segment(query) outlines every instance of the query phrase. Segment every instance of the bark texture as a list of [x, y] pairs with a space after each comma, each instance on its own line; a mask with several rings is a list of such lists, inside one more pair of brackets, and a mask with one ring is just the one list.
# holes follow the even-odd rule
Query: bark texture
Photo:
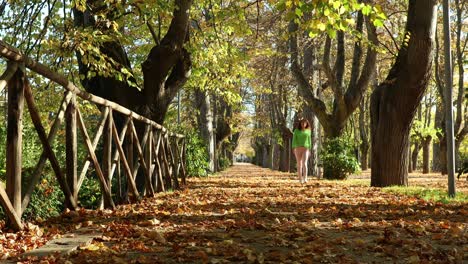
[[426, 174], [430, 172], [430, 146], [432, 141], [432, 137], [430, 136], [428, 136], [424, 138], [422, 143], [423, 157], [423, 174]]
[[205, 91], [195, 90], [195, 109], [197, 109], [197, 121], [200, 133], [203, 140], [207, 147], [207, 151], [209, 158], [209, 168], [211, 172], [215, 172], [215, 148], [213, 124], [213, 114], [211, 104], [211, 100], [209, 94]]
[[[314, 94], [314, 88], [304, 73], [303, 69], [299, 65], [298, 42], [297, 32], [298, 26], [295, 22], [291, 21], [289, 25], [289, 31], [291, 34], [289, 46], [291, 57], [291, 71], [299, 87], [300, 92], [314, 113], [317, 117], [325, 132], [326, 137], [333, 138], [341, 135], [348, 119], [358, 106], [367, 88], [375, 73], [376, 57], [376, 51], [369, 46], [367, 49], [365, 59], [362, 58], [361, 42], [355, 44], [350, 80], [347, 88], [344, 84], [345, 67], [344, 32], [337, 32], [336, 60], [333, 69], [330, 64], [331, 45], [331, 41], [328, 37], [324, 45], [324, 57], [321, 65], [314, 65], [314, 68], [322, 69], [328, 79], [327, 84], [331, 88], [334, 98], [333, 108], [328, 113], [325, 103]], [[375, 28], [368, 18], [365, 19], [359, 12], [356, 30], [362, 32], [365, 21], [368, 39], [372, 44], [377, 45], [377, 38], [375, 32]], [[365, 61], [364, 62], [361, 69], [361, 60]]]
[[432, 54], [434, 45], [435, 25], [437, 13], [436, 8], [437, 1], [431, 0], [410, 0], [408, 6], [408, 16], [405, 33], [407, 41], [404, 42], [392, 67], [385, 81], [376, 88], [371, 97], [371, 122], [372, 156], [371, 186], [377, 186], [408, 185], [408, 151], [410, 127], [418, 106], [425, 91], [430, 77], [432, 62]]
[[369, 113], [366, 110], [369, 103], [368, 100], [362, 100], [359, 107], [360, 107], [359, 118], [359, 130], [360, 138], [361, 142], [359, 148], [361, 153], [360, 157], [361, 169], [363, 171], [368, 169], [368, 157], [370, 145], [369, 143], [368, 128], [368, 123], [367, 125], [365, 121], [366, 119], [366, 113]]
[[[184, 44], [188, 38], [189, 10], [192, 4], [192, 0], [175, 0], [175, 7], [172, 20], [166, 34], [159, 43], [153, 47], [142, 65], [144, 80], [143, 87], [141, 91], [129, 85], [126, 80], [120, 81], [112, 77], [97, 76], [83, 79], [82, 83], [87, 91], [120, 104], [161, 124], [163, 123], [170, 103], [187, 80], [190, 74], [191, 66], [190, 53], [184, 48]], [[102, 54], [116, 61], [116, 71], [125, 68], [132, 73], [132, 68], [126, 51], [123, 45], [116, 40], [111, 40], [98, 47]], [[74, 9], [74, 22], [76, 27], [89, 27], [106, 31], [100, 23], [96, 23], [94, 16], [105, 7], [96, 2], [89, 2], [87, 11], [83, 12]], [[92, 69], [83, 62], [82, 54], [77, 53], [80, 73], [86, 76]]]
[[[468, 115], [466, 114], [468, 107], [468, 101], [464, 97], [466, 90], [464, 85], [465, 81], [465, 71], [464, 67], [466, 59], [467, 40], [463, 41], [463, 18], [466, 14], [466, 1], [455, 0], [454, 5], [456, 17], [454, 25], [455, 29], [455, 44], [454, 55], [456, 66], [453, 71], [458, 74], [458, 94], [455, 103], [454, 127], [455, 147], [455, 157], [457, 169], [461, 164], [459, 160], [460, 146], [468, 133]], [[443, 76], [444, 65], [438, 62], [441, 61], [439, 47], [439, 34], [437, 34], [436, 43], [435, 77], [436, 85], [438, 89], [439, 95], [442, 99], [442, 103], [436, 114], [436, 125], [441, 131], [438, 136], [439, 142], [437, 147], [433, 147], [437, 154], [434, 154], [434, 169], [441, 172], [442, 175], [447, 175], [447, 152], [444, 117], [440, 115], [440, 120], [437, 119], [437, 113], [444, 113], [447, 103], [444, 97], [445, 82], [441, 76]]]

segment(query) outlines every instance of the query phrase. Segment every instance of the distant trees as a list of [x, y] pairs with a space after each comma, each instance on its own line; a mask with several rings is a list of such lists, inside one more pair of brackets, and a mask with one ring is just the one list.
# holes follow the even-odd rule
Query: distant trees
[[[464, 65], [466, 65], [467, 55], [467, 49], [468, 35], [461, 33], [466, 30], [467, 25], [463, 22], [466, 18], [468, 14], [468, 5], [465, 1], [455, 0], [451, 5], [452, 11], [455, 15], [453, 26], [454, 42], [454, 61], [453, 68], [456, 86], [453, 87], [455, 98], [455, 101], [451, 103], [455, 106], [454, 121], [454, 131], [457, 168], [463, 162], [459, 160], [462, 154], [460, 151], [461, 145], [465, 138], [468, 132], [468, 118], [467, 114], [468, 106], [467, 98], [463, 96], [467, 93], [465, 79], [465, 72]], [[448, 103], [444, 97], [444, 93], [445, 85], [443, 75], [444, 68], [442, 56], [443, 52], [442, 37], [443, 36], [441, 27], [439, 27], [436, 40], [436, 59], [434, 72], [435, 76], [435, 82], [440, 99], [437, 108], [436, 115], [441, 113], [436, 118], [436, 126], [440, 129], [438, 145], [434, 146], [435, 151], [433, 156], [434, 170], [439, 171], [443, 174], [447, 174], [446, 146], [445, 125], [445, 119], [443, 114]]]
[[[354, 155], [361, 159], [361, 168], [366, 169], [369, 162], [374, 170], [381, 171], [378, 164], [387, 164], [386, 157], [379, 157], [378, 149], [390, 144], [387, 136], [379, 134], [388, 128], [395, 129], [401, 124], [402, 135], [408, 135], [409, 143], [396, 133], [394, 145], [407, 144], [405, 153], [400, 159], [412, 158], [405, 163], [415, 169], [422, 152], [424, 172], [431, 163], [428, 154], [433, 143], [433, 170], [446, 170], [444, 131], [443, 109], [447, 103], [440, 92], [445, 86], [442, 76], [443, 64], [439, 50], [443, 43], [438, 34], [435, 65], [426, 74], [434, 70], [434, 78], [421, 77], [419, 86], [426, 84], [432, 88], [429, 93], [402, 82], [416, 81], [418, 70], [432, 64], [421, 59], [415, 67], [406, 60], [417, 53], [409, 48], [418, 37], [416, 28], [409, 30], [410, 19], [405, 27], [408, 8], [420, 3], [416, 1], [275, 1], [195, 1], [191, 0], [157, 1], [51, 1], [5, 2], [1, 9], [2, 16], [3, 39], [68, 76], [91, 92], [119, 103], [166, 125], [174, 125], [174, 99], [182, 89], [182, 122], [197, 130], [206, 144], [212, 171], [216, 170], [221, 158], [229, 160], [243, 127], [252, 126], [258, 164], [288, 172], [293, 167], [290, 143], [292, 124], [299, 114], [314, 121], [314, 169], [318, 163], [319, 144], [323, 138], [346, 137], [353, 139]], [[465, 69], [467, 42], [465, 19], [468, 13], [466, 1], [454, 0], [452, 7], [455, 91], [455, 134], [459, 160], [466, 156], [464, 149], [468, 130]], [[428, 139], [415, 134], [410, 138], [409, 133], [415, 111], [394, 113], [392, 124], [383, 124], [380, 115], [387, 121], [392, 109], [404, 102], [416, 110], [422, 97], [425, 102], [420, 111], [424, 127], [439, 131]], [[402, 168], [403, 160], [391, 160], [388, 166], [402, 169], [397, 174], [404, 178]], [[372, 103], [377, 112], [370, 118], [369, 105], [378, 98], [378, 104]], [[254, 113], [252, 124], [240, 117]], [[423, 21], [422, 9], [414, 13], [418, 21]], [[407, 69], [411, 74], [405, 77], [402, 69]], [[417, 52], [430, 52], [423, 46]], [[376, 172], [377, 178], [388, 176]], [[404, 101], [413, 96], [417, 101]]]

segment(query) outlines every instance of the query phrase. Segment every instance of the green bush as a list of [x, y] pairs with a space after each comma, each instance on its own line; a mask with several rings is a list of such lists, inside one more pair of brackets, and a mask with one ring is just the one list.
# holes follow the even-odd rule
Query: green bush
[[186, 139], [186, 167], [188, 176], [207, 176], [209, 169], [209, 159], [207, 151], [206, 146], [196, 131], [192, 130], [185, 133]]
[[[26, 220], [34, 220], [38, 218], [45, 219], [59, 215], [64, 208], [62, 203], [64, 199], [63, 194], [49, 165], [46, 165], [42, 173], [41, 179], [36, 186], [31, 196], [30, 202], [28, 206], [21, 217]], [[24, 192], [29, 186], [34, 169], [42, 152], [42, 145], [33, 126], [26, 120], [23, 129], [22, 164], [22, 188]], [[5, 182], [6, 164], [6, 127], [0, 127], [0, 180]], [[0, 218], [6, 218], [2, 211], [0, 214]], [[62, 156], [58, 155], [59, 162], [62, 160]], [[55, 144], [60, 146], [62, 144]], [[56, 151], [55, 153], [61, 153]]]
[[[64, 209], [63, 203], [64, 199], [63, 193], [61, 190], [53, 172], [47, 166], [43, 172], [40, 182], [36, 186], [32, 194], [30, 202], [23, 215], [23, 218], [28, 220], [45, 219], [59, 215]], [[30, 185], [29, 184], [34, 168], [28, 168], [23, 170], [23, 189], [26, 189], [26, 185]]]
[[220, 157], [219, 162], [219, 170], [221, 171], [226, 169], [230, 166], [232, 165], [230, 160], [226, 157]]
[[87, 177], [84, 178], [83, 183], [80, 189], [79, 196], [78, 198], [80, 206], [89, 209], [97, 209], [101, 200], [102, 195], [101, 194], [100, 184], [97, 178], [94, 173], [88, 173]]
[[329, 179], [337, 179], [339, 180], [346, 179], [349, 174], [359, 171], [359, 163], [354, 155], [353, 150], [353, 146], [349, 140], [342, 138], [335, 138], [333, 139], [329, 139], [325, 141], [321, 155], [321, 160], [324, 170], [324, 178]]

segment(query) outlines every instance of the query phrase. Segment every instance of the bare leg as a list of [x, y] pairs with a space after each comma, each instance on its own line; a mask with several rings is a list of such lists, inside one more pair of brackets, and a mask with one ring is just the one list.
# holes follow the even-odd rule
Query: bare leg
[[303, 176], [304, 182], [307, 182], [308, 180], [308, 161], [310, 154], [310, 150], [308, 149], [307, 148], [302, 156], [303, 170]]
[[304, 165], [303, 161], [306, 148], [300, 147], [296, 148], [295, 148], [294, 152], [296, 157], [297, 165], [298, 181], [299, 179], [300, 183], [304, 183]]
[[298, 179], [300, 182], [301, 178], [301, 170], [299, 170], [303, 168], [301, 166], [301, 162], [300, 162], [302, 157], [300, 156], [300, 152], [298, 148], [295, 148], [294, 151], [293, 150], [296, 159], [296, 163]]

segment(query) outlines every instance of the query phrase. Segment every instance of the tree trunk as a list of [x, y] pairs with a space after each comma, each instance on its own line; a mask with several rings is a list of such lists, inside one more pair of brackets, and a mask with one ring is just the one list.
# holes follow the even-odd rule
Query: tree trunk
[[411, 173], [413, 172], [413, 169], [411, 155], [411, 144], [408, 144], [408, 172]]
[[366, 108], [365, 104], [367, 100], [363, 100], [365, 99], [364, 97], [360, 104], [359, 121], [359, 130], [360, 138], [361, 142], [359, 148], [360, 148], [361, 156], [360, 158], [361, 168], [363, 171], [368, 169], [368, 159], [369, 147], [368, 130], [367, 125], [365, 121], [365, 110], [367, 107]]
[[[314, 114], [314, 116], [312, 120], [312, 145], [310, 163], [311, 174], [314, 176], [318, 176], [319, 174], [319, 150], [320, 152], [319, 145], [319, 135], [318, 131], [320, 130], [320, 124]], [[291, 155], [291, 150], [290, 153]]]
[[[440, 146], [438, 142], [433, 141], [433, 154], [432, 161], [433, 159], [432, 167], [432, 171], [437, 172], [442, 172], [441, 157], [442, 154]], [[440, 130], [443, 131], [442, 125], [443, 113], [445, 113], [441, 109], [440, 104], [437, 104], [435, 114], [435, 128]], [[438, 133], [437, 136], [440, 142], [441, 138], [441, 133]]]
[[461, 139], [457, 138], [455, 141], [455, 171], [459, 171], [462, 168], [463, 164], [463, 160], [460, 160], [460, 156], [461, 152], [460, 149], [462, 141]]
[[195, 103], [196, 109], [199, 109], [199, 112], [197, 116], [197, 120], [200, 134], [204, 142], [207, 147], [207, 151], [209, 159], [209, 168], [210, 172], [214, 172], [214, 168], [215, 144], [214, 140], [213, 119], [213, 115], [211, 107], [210, 97], [208, 93], [204, 91], [196, 90], [195, 93]]
[[[456, 59], [458, 74], [458, 93], [456, 102], [456, 106], [455, 135], [455, 163], [457, 172], [461, 168], [460, 155], [460, 148], [461, 144], [468, 133], [468, 115], [466, 112], [467, 106], [466, 99], [467, 93], [465, 81], [465, 70], [467, 57], [466, 56], [467, 52], [466, 48], [467, 46], [465, 20], [466, 22], [466, 2], [461, 4], [460, 0], [455, 0], [454, 5], [456, 9]], [[466, 40], [463, 43], [463, 34]]]
[[421, 146], [419, 143], [420, 142], [415, 142], [413, 150], [411, 156], [411, 171], [409, 172], [415, 171], [417, 170], [418, 158], [418, 156]]
[[254, 150], [255, 150], [254, 164], [258, 166], [262, 166], [263, 152], [263, 147], [257, 142], [256, 141], [255, 146]]
[[270, 164], [270, 169], [275, 170], [280, 170], [281, 166], [283, 153], [282, 146], [280, 145], [275, 141], [273, 141], [271, 147], [271, 154], [270, 159], [271, 157]]
[[269, 166], [268, 167], [269, 153], [270, 153], [269, 149], [269, 145], [265, 144], [261, 147], [263, 148], [262, 151], [262, 161], [261, 166], [264, 168], [268, 168]]
[[361, 170], [365, 171], [366, 170], [368, 169], [368, 157], [369, 145], [368, 143], [365, 145], [361, 144], [360, 151], [361, 149], [361, 160], [360, 158], [361, 166]]
[[227, 152], [227, 156], [230, 162], [230, 165], [234, 165], [235, 159], [234, 153], [239, 144], [241, 136], [241, 132], [237, 132], [231, 135], [229, 140]]
[[215, 94], [214, 111], [214, 120], [216, 120], [215, 139], [216, 151], [220, 150], [220, 147], [223, 142], [231, 136], [232, 132], [231, 126], [228, 120], [229, 120], [233, 113], [232, 108], [228, 103], [221, 98], [217, 98]]
[[437, 2], [433, 0], [410, 0], [409, 4], [405, 34], [407, 41], [402, 47], [385, 81], [380, 84], [374, 91], [371, 98], [371, 117], [372, 161], [371, 186], [408, 185], [408, 151], [410, 127], [418, 106], [425, 91], [430, 78], [434, 37], [435, 32], [436, 6]]
[[424, 139], [422, 143], [423, 155], [423, 174], [425, 174], [429, 173], [430, 169], [429, 170], [430, 158], [429, 160], [430, 152], [430, 146], [432, 141], [432, 137], [430, 136], [429, 136], [425, 138]]
[[440, 150], [440, 146], [437, 142], [433, 142], [432, 145], [432, 163], [431, 170], [435, 172], [440, 172], [440, 157], [441, 153]]
[[290, 139], [289, 137], [285, 137], [287, 138], [283, 139], [283, 144], [281, 147], [281, 163], [280, 171], [285, 172], [290, 172], [291, 160], [292, 160], [291, 153]]
[[447, 165], [448, 165], [447, 158], [447, 142], [446, 135], [444, 132], [443, 134], [439, 141], [440, 151], [440, 160], [439, 158], [440, 166], [440, 171], [442, 175], [446, 175], [448, 174]]
[[280, 155], [280, 171], [285, 172], [289, 172], [290, 170], [291, 156], [291, 145], [292, 133], [289, 128], [284, 125], [281, 126], [282, 144], [280, 150], [281, 154]]
[[[372, 123], [372, 156], [371, 185], [374, 186], [407, 185], [408, 165], [409, 128], [409, 124], [399, 124], [400, 116], [393, 112], [384, 114], [385, 120], [377, 121], [381, 118], [378, 113], [380, 111], [371, 109]], [[378, 105], [382, 101], [389, 100], [383, 95], [377, 96], [379, 93], [373, 92], [372, 105]], [[386, 90], [381, 89], [383, 93]]]

